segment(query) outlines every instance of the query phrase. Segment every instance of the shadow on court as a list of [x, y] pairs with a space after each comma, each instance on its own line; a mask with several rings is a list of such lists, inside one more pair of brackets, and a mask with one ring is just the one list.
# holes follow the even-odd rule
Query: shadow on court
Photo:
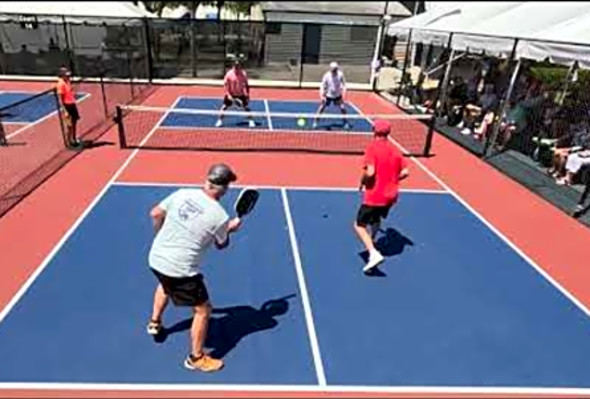
[[[384, 257], [392, 257], [401, 255], [407, 246], [414, 246], [414, 242], [410, 239], [395, 229], [393, 228], [387, 228], [385, 231], [380, 233], [375, 244], [376, 249], [379, 250]], [[386, 277], [387, 275], [376, 267], [371, 272], [365, 273], [367, 276], [376, 277]], [[362, 251], [359, 255], [365, 264], [368, 262], [368, 251]]]
[[[259, 332], [272, 329], [278, 326], [279, 322], [276, 317], [285, 315], [289, 309], [289, 300], [297, 295], [293, 294], [281, 298], [267, 301], [258, 309], [251, 306], [237, 306], [213, 309], [208, 331], [205, 347], [212, 350], [210, 354], [216, 358], [222, 358], [235, 348], [244, 337]], [[173, 334], [189, 331], [192, 325], [193, 317], [181, 321], [166, 329], [155, 339], [158, 344], [166, 341], [167, 337]]]

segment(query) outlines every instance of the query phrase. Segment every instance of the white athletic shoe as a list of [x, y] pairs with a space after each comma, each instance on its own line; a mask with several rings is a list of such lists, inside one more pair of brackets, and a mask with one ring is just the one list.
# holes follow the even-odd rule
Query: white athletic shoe
[[313, 122], [312, 128], [315, 129], [316, 129], [318, 125], [317, 126], [317, 122]]
[[252, 128], [256, 127], [255, 121], [254, 120], [250, 120], [249, 123], [249, 127]]
[[215, 127], [221, 127], [222, 125], [222, 120], [218, 120], [215, 125]]
[[380, 264], [384, 261], [384, 257], [383, 256], [380, 252], [376, 251], [373, 252], [369, 254], [369, 260], [365, 267], [363, 268], [363, 272], [367, 272], [374, 268]]

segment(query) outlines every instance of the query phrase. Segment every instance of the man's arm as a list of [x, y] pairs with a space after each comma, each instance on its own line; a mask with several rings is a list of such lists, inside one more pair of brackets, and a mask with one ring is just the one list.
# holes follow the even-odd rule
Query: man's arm
[[328, 83], [327, 74], [326, 74], [322, 77], [322, 81], [320, 85], [320, 98], [324, 100], [326, 95]]
[[241, 225], [241, 219], [236, 217], [225, 223], [218, 229], [215, 235], [215, 244], [218, 249], [223, 249], [229, 247], [229, 234], [233, 233], [239, 229]]
[[151, 210], [150, 214], [153, 223], [154, 229], [156, 233], [160, 230], [165, 220], [166, 215], [166, 211], [159, 206], [156, 206]]
[[174, 194], [175, 193], [171, 194], [163, 200], [151, 210], [150, 215], [152, 219], [153, 224], [156, 234], [160, 230], [165, 220], [167, 212], [173, 199]]
[[399, 181], [406, 179], [409, 175], [409, 169], [406, 167], [404, 167], [400, 173]]
[[233, 100], [233, 96], [231, 95], [230, 86], [230, 82], [229, 73], [225, 75], [224, 80], [224, 87], [226, 96], [231, 100]]
[[346, 86], [346, 81], [343, 73], [341, 74], [342, 92], [342, 98], [343, 100], [346, 96], [347, 89]]

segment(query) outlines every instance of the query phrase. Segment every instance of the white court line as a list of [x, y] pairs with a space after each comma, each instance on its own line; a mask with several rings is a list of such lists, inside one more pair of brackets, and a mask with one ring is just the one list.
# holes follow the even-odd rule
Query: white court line
[[[232, 184], [231, 187], [236, 188], [242, 188], [254, 186], [262, 190], [279, 190], [286, 189], [290, 191], [319, 191], [342, 192], [359, 192], [358, 187], [333, 187], [311, 186], [298, 186], [276, 185], [260, 185], [252, 184], [246, 185], [236, 184]], [[194, 187], [198, 188], [203, 187], [203, 183], [181, 183], [153, 182], [139, 182], [117, 181], [112, 184], [112, 186], [146, 187]], [[429, 189], [400, 189], [401, 192], [423, 194], [437, 194], [450, 195], [447, 191], [443, 190]]]
[[270, 115], [270, 111], [269, 104], [267, 99], [264, 99], [264, 103], [267, 117], [268, 128], [270, 131], [274, 130], [273, 128], [271, 116]]
[[[125, 161], [113, 175], [83, 212], [70, 227], [37, 268], [20, 288], [17, 292], [0, 312], [0, 325], [13, 308], [24, 295], [37, 278], [45, 269], [58, 252], [102, 198], [116, 179], [121, 175], [124, 170], [138, 153], [141, 148], [137, 148], [131, 153]], [[168, 114], [164, 114], [142, 141], [139, 146], [140, 147], [155, 133], [159, 125], [165, 118]]]
[[[538, 272], [542, 276], [589, 317], [590, 317], [590, 310], [571, 293], [526, 254], [513, 242], [501, 232], [491, 223], [477, 211], [465, 200], [445, 183], [433, 172], [419, 160], [412, 156], [410, 157], [420, 169], [421, 169], [457, 200], [498, 237], [503, 241], [516, 253]], [[409, 153], [402, 145], [389, 136], [390, 141], [400, 148], [407, 156]], [[390, 106], [393, 105], [380, 97], [377, 97]]]
[[439, 394], [488, 395], [526, 395], [530, 396], [539, 395], [572, 396], [590, 396], [590, 388], [578, 388], [566, 387], [562, 388], [514, 387], [467, 387], [437, 386], [379, 386], [329, 385], [325, 386], [311, 385], [291, 385], [229, 384], [127, 384], [105, 383], [85, 383], [7, 382], [0, 384], [0, 390], [66, 390], [71, 391], [75, 390], [94, 391], [152, 391], [177, 392], [258, 392], [315, 393], [313, 392], [373, 394]]
[[[9, 139], [12, 138], [20, 134], [26, 130], [52, 117], [56, 115], [59, 111], [60, 110], [56, 110], [39, 119], [31, 123], [29, 123], [23, 127], [14, 132], [10, 134], [5, 138]], [[76, 101], [77, 105], [83, 101], [91, 96], [92, 95], [88, 93]]]
[[302, 297], [302, 301], [308, 332], [318, 383], [320, 387], [325, 387], [327, 383], [321, 356], [310, 302], [303, 269], [300, 256], [299, 247], [297, 241], [286, 189], [282, 188], [281, 192], [289, 235], [299, 286]]

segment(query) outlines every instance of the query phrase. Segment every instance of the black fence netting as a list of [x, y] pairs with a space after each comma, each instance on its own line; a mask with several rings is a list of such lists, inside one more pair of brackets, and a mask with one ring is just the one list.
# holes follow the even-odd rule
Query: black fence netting
[[35, 24], [25, 24], [13, 15], [0, 15], [0, 73], [10, 75], [45, 76], [54, 74], [61, 65], [68, 65], [77, 76], [104, 76], [114, 78], [134, 77], [138, 79], [196, 78], [221, 79], [229, 66], [229, 61], [235, 56], [241, 55], [252, 79], [293, 82], [301, 86], [305, 83], [317, 83], [332, 61], [338, 62], [342, 67], [349, 82], [369, 85], [372, 59], [375, 50], [379, 27], [360, 25], [227, 20], [204, 20], [152, 18], [148, 19], [128, 19], [85, 17], [38, 16]]

